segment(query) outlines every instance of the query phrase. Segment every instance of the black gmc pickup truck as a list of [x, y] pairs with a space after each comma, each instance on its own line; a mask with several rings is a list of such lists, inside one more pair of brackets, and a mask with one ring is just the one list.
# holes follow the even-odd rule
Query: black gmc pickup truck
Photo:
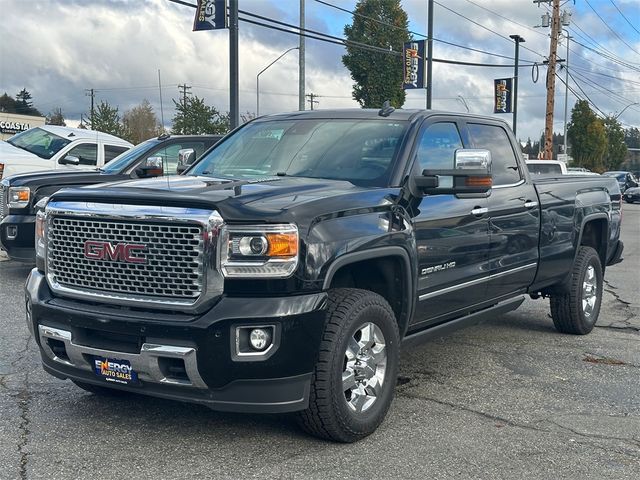
[[134, 392], [207, 405], [217, 410], [272, 413], [297, 411], [301, 426], [312, 435], [343, 442], [355, 441], [373, 432], [384, 419], [393, 398], [401, 347], [516, 309], [526, 296], [549, 297], [553, 321], [560, 333], [587, 334], [595, 327], [601, 303], [605, 267], [622, 259], [620, 192], [615, 179], [596, 177], [530, 178], [514, 136], [503, 121], [470, 115], [385, 108], [378, 110], [312, 111], [263, 117], [242, 126], [217, 144], [183, 175], [58, 191], [40, 205], [36, 226], [37, 265], [26, 283], [27, 321], [39, 346], [45, 371], [95, 393]]
[[150, 139], [116, 157], [102, 168], [94, 170], [48, 170], [14, 175], [0, 181], [0, 248], [6, 251], [10, 259], [31, 262], [35, 260], [34, 242], [35, 206], [39, 200], [64, 187], [76, 187], [128, 179], [146, 178], [179, 173], [184, 166], [179, 163], [183, 157], [185, 162], [192, 162], [220, 139], [222, 135], [164, 135]]

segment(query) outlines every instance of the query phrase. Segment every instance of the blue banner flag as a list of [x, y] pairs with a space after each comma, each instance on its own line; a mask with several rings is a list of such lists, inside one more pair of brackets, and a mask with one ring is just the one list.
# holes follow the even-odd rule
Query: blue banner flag
[[512, 78], [506, 78], [502, 79], [494, 79], [494, 113], [512, 113]]
[[403, 89], [414, 89], [425, 88], [425, 40], [418, 40], [404, 43], [403, 50]]
[[214, 30], [227, 28], [228, 24], [227, 19], [227, 0], [198, 0], [197, 5], [193, 28], [193, 31], [210, 30]]

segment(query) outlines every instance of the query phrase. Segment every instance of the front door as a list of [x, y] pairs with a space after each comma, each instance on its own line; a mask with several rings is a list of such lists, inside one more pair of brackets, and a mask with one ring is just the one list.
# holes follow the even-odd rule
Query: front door
[[[488, 203], [486, 195], [444, 195], [424, 196], [414, 219], [414, 224], [418, 255], [418, 299], [414, 323], [421, 326], [442, 321], [453, 314], [457, 316], [475, 304], [482, 302], [485, 296], [489, 242], [488, 219]], [[459, 125], [452, 119], [432, 117], [427, 119], [418, 135], [413, 172], [418, 173], [425, 169], [453, 169], [455, 151], [464, 147], [460, 133]], [[451, 185], [451, 178], [440, 177], [440, 186]]]

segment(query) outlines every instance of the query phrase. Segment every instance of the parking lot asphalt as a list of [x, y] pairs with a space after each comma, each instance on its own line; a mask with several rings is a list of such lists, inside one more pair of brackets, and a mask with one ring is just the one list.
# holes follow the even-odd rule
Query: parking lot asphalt
[[640, 479], [640, 205], [624, 205], [625, 262], [607, 269], [604, 301], [597, 327], [588, 337], [557, 334], [548, 313], [548, 300], [527, 300], [519, 309], [482, 325], [403, 351], [396, 398], [385, 422], [375, 434], [356, 444], [346, 445], [323, 442], [303, 435], [288, 416], [242, 415], [214, 412], [204, 407], [144, 397], [109, 398], [94, 396], [42, 372], [37, 348], [25, 325], [22, 287], [30, 267], [0, 258], [0, 478], [4, 479], [271, 478], [312, 478], [553, 479]]

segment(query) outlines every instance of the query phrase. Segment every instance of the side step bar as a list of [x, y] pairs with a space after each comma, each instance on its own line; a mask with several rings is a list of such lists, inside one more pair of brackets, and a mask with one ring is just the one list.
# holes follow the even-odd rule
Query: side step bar
[[463, 328], [480, 324], [490, 319], [516, 309], [522, 304], [525, 298], [523, 295], [497, 304], [491, 307], [470, 314], [466, 316], [451, 320], [443, 323], [405, 336], [402, 342], [402, 347], [410, 347], [432, 339], [441, 337]]

